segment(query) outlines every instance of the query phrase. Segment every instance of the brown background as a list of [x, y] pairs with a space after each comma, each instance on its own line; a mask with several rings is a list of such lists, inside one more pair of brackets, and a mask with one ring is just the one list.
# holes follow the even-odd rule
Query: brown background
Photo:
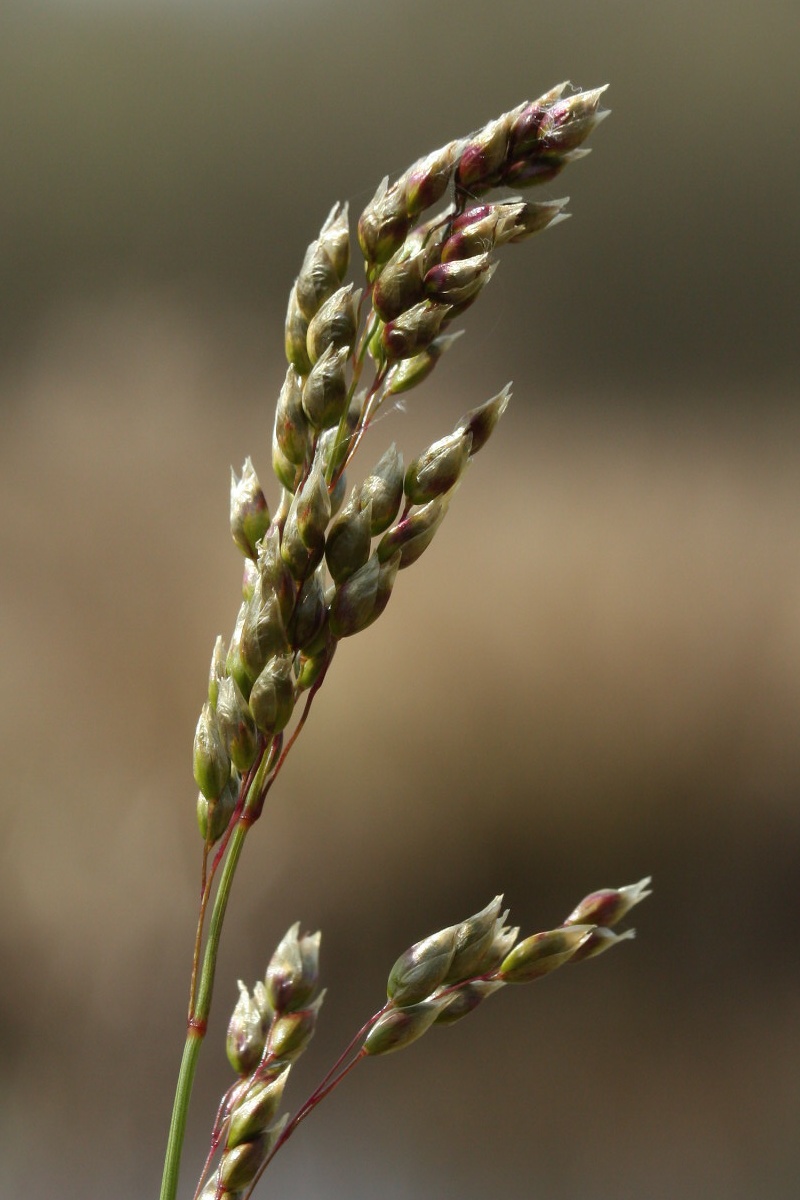
[[0, 18], [0, 288], [2, 721], [0, 1195], [148, 1200], [155, 1196], [180, 1042], [199, 855], [189, 751], [214, 636], [231, 628], [240, 569], [227, 535], [227, 467], [250, 453], [267, 481], [271, 411], [281, 376], [281, 310], [304, 248], [337, 197], [359, 212], [381, 175], [567, 77], [586, 87], [610, 80], [613, 116], [593, 138], [594, 154], [546, 191], [571, 195], [574, 221], [508, 253], [455, 351], [426, 387], [375, 428], [362, 459], [366, 470], [393, 438], [411, 456], [512, 377], [516, 397], [493, 441], [476, 462], [423, 565], [404, 575], [381, 623], [342, 649], [302, 744], [245, 856], [220, 966], [217, 1006], [199, 1082], [182, 1195], [190, 1197], [215, 1098], [230, 1079], [220, 1047], [237, 976], [253, 983], [289, 922], [322, 929], [326, 1002], [321, 1029], [287, 1099], [296, 1106], [379, 998], [392, 958], [411, 941], [476, 909], [501, 890], [526, 932], [555, 923], [592, 887], [655, 875], [655, 896], [637, 912], [638, 941], [599, 961], [497, 998], [468, 1021], [392, 1059], [368, 1064], [308, 1124], [275, 1165], [273, 1196], [308, 1197], [746, 1200], [797, 1195], [800, 1052], [797, 946], [800, 770], [800, 420], [797, 409], [797, 28], [794, 2], [420, 3], [6, 3]]

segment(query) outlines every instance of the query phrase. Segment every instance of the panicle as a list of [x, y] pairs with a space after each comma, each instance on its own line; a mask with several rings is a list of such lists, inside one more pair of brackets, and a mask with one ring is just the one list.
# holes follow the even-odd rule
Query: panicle
[[[484, 447], [509, 403], [510, 385], [462, 417], [453, 431], [430, 445], [407, 466], [393, 444], [346, 500], [351, 459], [383, 402], [422, 383], [459, 335], [445, 330], [475, 301], [495, 272], [499, 248], [518, 243], [565, 218], [566, 199], [529, 203], [514, 195], [494, 203], [481, 198], [493, 188], [543, 182], [586, 153], [583, 143], [605, 114], [599, 106], [604, 88], [575, 92], [566, 82], [416, 161], [392, 184], [385, 178], [357, 222], [366, 275], [365, 293], [346, 281], [350, 250], [347, 206], [336, 204], [308, 249], [290, 293], [285, 322], [286, 374], [277, 400], [272, 436], [272, 466], [282, 491], [273, 517], [249, 457], [231, 485], [230, 531], [246, 559], [241, 604], [227, 653], [217, 638], [194, 744], [194, 774], [198, 785], [197, 820], [208, 850], [236, 820], [243, 778], [266, 779], [259, 804], [280, 765], [283, 735], [302, 692], [319, 685], [340, 640], [364, 630], [384, 612], [400, 570], [416, 561], [432, 541], [474, 455]], [[648, 894], [649, 878], [635, 885], [590, 893], [558, 928], [519, 939], [498, 895], [481, 911], [414, 944], [396, 960], [387, 980], [387, 1003], [372, 1022], [359, 1053], [377, 1056], [408, 1046], [434, 1025], [458, 1022], [506, 984], [531, 982], [567, 963], [593, 957], [634, 934], [610, 929]], [[251, 994], [242, 983], [225, 1042], [239, 1081], [228, 1094], [214, 1139], [222, 1149], [217, 1170], [201, 1193], [201, 1200], [242, 1200], [281, 1141], [288, 1118], [276, 1119], [290, 1068], [312, 1038], [325, 992], [318, 992], [320, 934], [301, 934], [297, 923], [284, 936]], [[423, 212], [442, 201], [440, 210], [421, 221]], [[291, 740], [304, 723], [309, 697]], [[251, 774], [260, 752], [264, 769]]]

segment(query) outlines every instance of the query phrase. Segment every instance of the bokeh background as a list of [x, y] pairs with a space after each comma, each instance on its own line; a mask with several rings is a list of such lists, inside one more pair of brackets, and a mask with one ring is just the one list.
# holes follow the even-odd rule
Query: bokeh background
[[639, 940], [600, 960], [497, 998], [465, 1022], [356, 1073], [275, 1162], [271, 1194], [289, 1198], [546, 1197], [550, 1200], [786, 1198], [797, 1196], [800, 1045], [797, 933], [800, 848], [800, 418], [797, 405], [798, 26], [796, 3], [492, 0], [103, 2], [4, 0], [0, 17], [0, 399], [2, 718], [0, 1195], [148, 1200], [156, 1194], [183, 1024], [199, 857], [189, 753], [214, 637], [232, 624], [241, 569], [227, 533], [228, 469], [250, 453], [268, 481], [271, 410], [282, 376], [282, 309], [304, 248], [337, 197], [359, 212], [383, 174], [567, 77], [584, 87], [608, 81], [613, 116], [593, 137], [594, 154], [545, 191], [572, 195], [573, 221], [509, 252], [459, 344], [427, 386], [374, 428], [362, 460], [367, 469], [393, 438], [411, 456], [513, 377], [516, 398], [421, 565], [402, 576], [383, 620], [342, 649], [298, 751], [245, 855], [220, 966], [216, 1010], [196, 1092], [182, 1194], [190, 1197], [216, 1098], [229, 1081], [221, 1043], [238, 976], [253, 983], [289, 922], [324, 930], [325, 1019], [288, 1098], [298, 1104], [381, 995], [388, 966], [408, 943], [475, 910], [501, 890], [525, 931], [552, 926], [591, 888], [654, 874], [656, 894], [636, 913]]

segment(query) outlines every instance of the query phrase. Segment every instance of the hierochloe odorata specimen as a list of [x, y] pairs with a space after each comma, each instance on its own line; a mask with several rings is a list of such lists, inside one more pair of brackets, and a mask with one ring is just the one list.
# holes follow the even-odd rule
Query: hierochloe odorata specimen
[[[464, 415], [453, 430], [406, 465], [392, 444], [363, 479], [350, 481], [351, 465], [365, 432], [383, 405], [426, 380], [461, 331], [453, 327], [493, 277], [502, 251], [565, 219], [565, 199], [522, 200], [515, 190], [550, 181], [588, 152], [582, 144], [606, 113], [598, 107], [604, 88], [580, 92], [565, 83], [417, 161], [392, 184], [385, 178], [356, 223], [362, 286], [347, 281], [351, 243], [347, 206], [335, 205], [306, 253], [289, 297], [285, 328], [286, 374], [276, 405], [271, 452], [278, 502], [272, 513], [249, 457], [231, 487], [231, 531], [245, 561], [241, 604], [228, 646], [218, 637], [212, 656], [208, 692], [194, 736], [194, 774], [198, 787], [197, 818], [202, 839], [201, 897], [190, 990], [188, 1029], [171, 1124], [160, 1200], [174, 1200], [192, 1082], [209, 1015], [220, 935], [230, 890], [243, 847], [304, 724], [341, 641], [363, 631], [383, 613], [401, 570], [414, 564], [432, 542], [472, 458], [484, 447], [509, 402], [510, 386]], [[360, 1028], [318, 1087], [293, 1114], [280, 1115], [288, 1073], [313, 1036], [324, 994], [318, 987], [319, 936], [288, 930], [251, 993], [243, 984], [229, 1025], [226, 1049], [237, 1078], [222, 1098], [197, 1191], [202, 1200], [246, 1200], [275, 1154], [312, 1110], [361, 1060], [404, 1048], [435, 1025], [453, 1024], [506, 985], [531, 982], [561, 966], [595, 956], [627, 937], [611, 928], [648, 894], [647, 881], [592, 893], [557, 927], [519, 940], [498, 895], [479, 913], [419, 941], [398, 958], [388, 977], [387, 1000]]]

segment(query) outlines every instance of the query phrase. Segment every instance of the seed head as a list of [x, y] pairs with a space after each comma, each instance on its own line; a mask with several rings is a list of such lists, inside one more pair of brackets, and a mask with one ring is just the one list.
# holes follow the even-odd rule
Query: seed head
[[332, 344], [328, 344], [315, 363], [303, 389], [302, 400], [303, 410], [309, 424], [317, 431], [329, 428], [339, 423], [347, 402], [347, 365], [351, 349], [347, 346], [336, 348]]
[[431, 996], [446, 978], [450, 969], [455, 951], [458, 925], [440, 931], [414, 944], [397, 959], [391, 970], [387, 985], [387, 996], [398, 1008], [413, 1005]]
[[225, 748], [215, 712], [207, 701], [203, 706], [195, 732], [193, 761], [195, 781], [206, 799], [213, 800], [220, 796], [230, 776], [230, 759]]
[[328, 569], [335, 583], [340, 584], [364, 565], [369, 557], [371, 544], [372, 502], [368, 501], [364, 509], [360, 507], [358, 491], [354, 491], [349, 502], [332, 524], [326, 540], [325, 555]]
[[299, 935], [299, 922], [291, 926], [278, 945], [268, 965], [265, 980], [266, 992], [273, 1009], [278, 1014], [303, 1008], [311, 998], [317, 986], [319, 974], [319, 952], [321, 933]]
[[291, 717], [294, 705], [294, 688], [292, 676], [292, 657], [287, 653], [281, 653], [271, 658], [253, 683], [249, 698], [249, 704], [255, 723], [262, 733], [270, 737], [284, 729]]
[[348, 269], [350, 252], [350, 241], [348, 211], [348, 204], [336, 203], [331, 210], [322, 228], [319, 239], [334, 265], [339, 281], [342, 282]]
[[519, 943], [501, 963], [497, 976], [507, 983], [524, 983], [533, 981], [553, 971], [568, 961], [584, 940], [594, 932], [595, 925], [576, 925], [568, 928], [564, 927], [534, 935]]
[[416, 561], [430, 544], [446, 514], [453, 492], [440, 496], [414, 511], [386, 532], [377, 547], [377, 556], [381, 562], [386, 562], [400, 551], [400, 569], [404, 568]]
[[376, 600], [381, 563], [377, 554], [372, 554], [366, 563], [337, 587], [330, 605], [329, 624], [331, 634], [338, 639], [349, 636], [361, 631], [370, 623]]
[[219, 685], [226, 675], [225, 666], [225, 659], [226, 655], [224, 642], [221, 636], [217, 636], [209, 669], [208, 700], [212, 708], [216, 708]]
[[286, 1012], [276, 1017], [269, 1034], [268, 1047], [270, 1054], [276, 1058], [294, 1060], [304, 1052], [315, 1032], [319, 1010], [323, 1002], [325, 994], [324, 989], [312, 1003], [305, 1008]]
[[403, 495], [404, 466], [402, 456], [393, 443], [380, 459], [369, 476], [364, 480], [359, 492], [359, 504], [362, 510], [371, 505], [370, 535], [374, 536], [385, 532], [397, 515]]
[[249, 1075], [260, 1062], [265, 1046], [266, 1032], [259, 1009], [241, 979], [238, 984], [240, 994], [232, 1014], [227, 1031], [226, 1046], [227, 1055], [233, 1069], [241, 1076]]
[[239, 772], [243, 773], [247, 771], [255, 759], [258, 741], [256, 727], [244, 696], [233, 678], [227, 677], [220, 686], [217, 708], [217, 719], [222, 738], [232, 762]]
[[483, 974], [496, 964], [495, 940], [497, 933], [503, 929], [505, 919], [508, 915], [507, 910], [501, 917], [502, 896], [497, 896], [485, 908], [456, 927], [456, 938], [453, 959], [443, 982], [449, 985]]
[[293, 285], [288, 302], [285, 326], [285, 351], [287, 360], [296, 370], [301, 377], [307, 375], [311, 367], [311, 360], [309, 356], [307, 347], [308, 321], [303, 314], [298, 301], [296, 286]]
[[309, 324], [307, 335], [307, 346], [308, 356], [312, 364], [318, 360], [329, 344], [336, 349], [346, 347], [349, 353], [352, 349], [356, 337], [358, 308], [361, 293], [351, 284], [340, 288], [324, 303]]
[[464, 983], [455, 991], [449, 994], [448, 1000], [436, 1018], [435, 1024], [448, 1025], [454, 1024], [473, 1011], [490, 995], [504, 986], [503, 980], [475, 980]]
[[237, 773], [233, 770], [227, 784], [218, 798], [210, 800], [205, 797], [201, 791], [198, 795], [196, 812], [199, 831], [204, 842], [208, 842], [209, 846], [214, 845], [223, 835], [227, 829], [238, 801], [239, 785], [240, 781]]
[[288, 637], [293, 650], [304, 650], [314, 644], [322, 631], [327, 613], [323, 575], [323, 568], [318, 568], [303, 584], [298, 596], [296, 606], [287, 630]]
[[398, 394], [409, 390], [421, 383], [428, 377], [445, 351], [464, 333], [463, 329], [451, 334], [440, 334], [420, 353], [395, 363], [388, 374], [385, 389], [385, 395]]
[[276, 405], [274, 432], [274, 438], [286, 460], [295, 465], [302, 465], [309, 456], [311, 445], [311, 431], [308, 419], [302, 406], [303, 382], [294, 367], [290, 365]]
[[511, 397], [511, 385], [509, 382], [499, 394], [466, 414], [461, 420], [456, 428], [456, 432], [462, 431], [471, 435], [470, 457], [474, 456], [486, 443], [504, 412]]
[[241, 1102], [237, 1104], [232, 1113], [226, 1144], [226, 1149], [231, 1149], [258, 1136], [266, 1130], [274, 1119], [280, 1106], [290, 1068], [286, 1067], [275, 1077], [263, 1082], [256, 1082], [247, 1092]]
[[412, 219], [405, 206], [401, 191], [395, 184], [390, 190], [387, 176], [381, 181], [373, 198], [362, 213], [358, 223], [358, 240], [369, 272], [377, 266], [386, 263], [403, 242], [412, 224]]
[[430, 299], [455, 306], [461, 306], [467, 301], [475, 298], [492, 277], [497, 267], [487, 252], [471, 257], [438, 264], [428, 271], [424, 280], [425, 293]]
[[390, 1008], [373, 1026], [366, 1038], [363, 1047], [369, 1055], [375, 1056], [393, 1052], [406, 1047], [423, 1035], [432, 1025], [447, 1002], [433, 1000], [423, 1002], [404, 1008]]
[[[277, 594], [265, 590], [259, 577], [252, 598], [246, 603], [245, 615], [238, 647], [240, 660], [252, 684], [272, 656], [288, 651], [288, 643]], [[249, 699], [250, 687], [241, 690]]]
[[415, 356], [428, 347], [438, 334], [444, 320], [452, 312], [449, 305], [426, 300], [401, 313], [396, 319], [389, 322], [382, 329], [380, 339], [386, 359], [390, 362]]
[[234, 1149], [228, 1150], [223, 1154], [219, 1169], [219, 1185], [234, 1194], [241, 1193], [254, 1179], [266, 1155], [267, 1145], [266, 1135], [262, 1135], [238, 1145]]
[[252, 559], [256, 557], [255, 547], [270, 525], [270, 516], [266, 500], [249, 456], [243, 466], [241, 478], [237, 478], [232, 468], [231, 473], [230, 522], [233, 539], [244, 555]]
[[337, 203], [331, 211], [317, 240], [308, 247], [295, 287], [299, 309], [309, 321], [315, 316], [321, 306], [339, 287], [346, 272], [349, 258], [349, 235], [346, 205], [341, 208]]
[[564, 925], [593, 923], [599, 926], [610, 927], [617, 924], [636, 905], [651, 894], [649, 887], [652, 877], [646, 877], [637, 883], [617, 889], [609, 888], [596, 891], [585, 897], [576, 907], [565, 920]]
[[470, 431], [460, 429], [434, 443], [419, 457], [410, 464], [405, 474], [404, 491], [411, 504], [424, 505], [450, 491], [461, 477], [469, 459], [472, 437]]

